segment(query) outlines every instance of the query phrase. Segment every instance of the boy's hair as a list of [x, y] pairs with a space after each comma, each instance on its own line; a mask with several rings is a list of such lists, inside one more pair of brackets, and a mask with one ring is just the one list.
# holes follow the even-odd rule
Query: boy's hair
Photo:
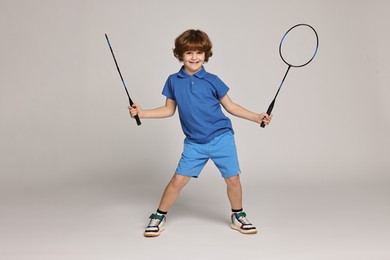
[[186, 51], [201, 51], [205, 53], [205, 62], [208, 62], [208, 59], [213, 55], [212, 50], [212, 43], [210, 39], [206, 33], [200, 30], [195, 30], [191, 29], [184, 32], [175, 39], [175, 47], [173, 50], [174, 55], [179, 61], [183, 61], [183, 56]]

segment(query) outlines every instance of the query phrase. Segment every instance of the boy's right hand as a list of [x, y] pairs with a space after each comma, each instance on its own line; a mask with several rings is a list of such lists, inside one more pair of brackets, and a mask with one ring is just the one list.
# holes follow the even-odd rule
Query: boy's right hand
[[139, 105], [134, 103], [132, 106], [128, 106], [129, 111], [131, 118], [134, 118], [137, 114], [140, 118], [141, 117], [140, 115], [142, 112], [142, 110]]

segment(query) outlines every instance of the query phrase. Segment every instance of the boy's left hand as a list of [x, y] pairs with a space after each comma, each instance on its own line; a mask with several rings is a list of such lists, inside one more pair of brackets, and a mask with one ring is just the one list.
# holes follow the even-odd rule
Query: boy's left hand
[[264, 112], [260, 114], [260, 122], [259, 122], [260, 124], [263, 123], [266, 125], [268, 125], [272, 119], [273, 115], [271, 115], [273, 114], [269, 115], [265, 112]]

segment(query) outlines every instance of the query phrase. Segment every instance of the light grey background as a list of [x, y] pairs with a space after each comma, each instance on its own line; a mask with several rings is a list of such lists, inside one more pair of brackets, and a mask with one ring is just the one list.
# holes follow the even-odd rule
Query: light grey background
[[[386, 259], [390, 258], [389, 156], [390, 104], [390, 64], [389, 1], [249, 1], [177, 1], [19, 1], [1, 0], [0, 5], [0, 237], [0, 255], [2, 259], [157, 259], [287, 259]], [[161, 91], [167, 76], [181, 68], [172, 53], [174, 38], [186, 29], [192, 28], [206, 30], [214, 44], [214, 55], [206, 66], [207, 70], [220, 76], [231, 89], [229, 94], [233, 100], [249, 109], [260, 112], [266, 110], [286, 69], [277, 52], [280, 38], [289, 27], [302, 22], [311, 24], [320, 34], [320, 47], [316, 59], [307, 67], [291, 70], [276, 105], [272, 125], [264, 129], [250, 122], [232, 117], [241, 165], [245, 208], [260, 233], [254, 236], [244, 236], [229, 229], [229, 206], [225, 193], [225, 185], [214, 165], [208, 164], [199, 179], [191, 181], [169, 214], [167, 231], [158, 239], [146, 239], [142, 236], [149, 214], [156, 208], [163, 189], [173, 173], [181, 152], [183, 136], [177, 116], [163, 120], [144, 120], [140, 128], [128, 117], [127, 100], [103, 34], [109, 35], [121, 69], [133, 99], [146, 109], [164, 104]]]

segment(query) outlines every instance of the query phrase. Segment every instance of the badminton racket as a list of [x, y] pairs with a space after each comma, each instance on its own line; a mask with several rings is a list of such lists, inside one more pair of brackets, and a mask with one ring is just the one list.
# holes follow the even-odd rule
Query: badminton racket
[[[319, 44], [319, 40], [318, 35], [315, 29], [311, 26], [307, 24], [297, 24], [289, 29], [283, 36], [280, 42], [279, 47], [279, 52], [280, 56], [284, 63], [288, 65], [287, 69], [274, 98], [270, 104], [268, 108], [266, 113], [270, 116], [274, 107], [276, 99], [282, 87], [287, 75], [291, 68], [299, 68], [303, 67], [307, 65], [313, 60], [317, 53]], [[263, 129], [265, 126], [264, 122], [260, 125]]]
[[[134, 106], [132, 105], [134, 104], [130, 96], [124, 80], [121, 73], [116, 59], [111, 45], [108, 37], [106, 33], [105, 35], [106, 39], [112, 54], [112, 56], [114, 60], [116, 67], [121, 79], [122, 83], [127, 95], [129, 102], [130, 106]], [[134, 116], [134, 117], [136, 121], [138, 126], [141, 125], [141, 122], [138, 115]]]

